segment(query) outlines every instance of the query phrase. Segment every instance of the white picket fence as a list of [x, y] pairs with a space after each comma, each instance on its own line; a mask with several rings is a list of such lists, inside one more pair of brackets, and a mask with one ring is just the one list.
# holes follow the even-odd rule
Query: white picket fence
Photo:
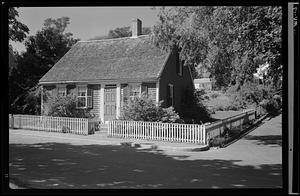
[[25, 115], [13, 115], [9, 114], [9, 127], [11, 128], [28, 129], [44, 131], [70, 133], [84, 135], [88, 135], [90, 129], [91, 131], [94, 127], [94, 123], [89, 123], [89, 119], [79, 118], [56, 117], [47, 116]]
[[205, 125], [185, 124], [166, 123], [152, 122], [128, 121], [109, 121], [108, 132], [108, 136], [114, 137], [129, 138], [151, 140], [156, 140], [176, 142], [197, 143], [202, 144], [206, 144]]
[[154, 140], [191, 143], [208, 144], [209, 139], [216, 137], [221, 136], [226, 128], [231, 129], [239, 128], [242, 132], [244, 124], [250, 123], [258, 117], [266, 113], [259, 107], [254, 110], [253, 109], [245, 110], [241, 113], [237, 115], [224, 119], [218, 121], [210, 124], [204, 124], [200, 125], [196, 124], [179, 124], [151, 122], [129, 121], [109, 121], [108, 132], [108, 136], [112, 137], [129, 138], [137, 139]]
[[222, 135], [226, 128], [228, 129], [232, 129], [239, 128], [241, 132], [243, 129], [243, 125], [244, 125], [252, 121], [256, 118], [255, 114], [255, 110], [244, 110], [243, 112], [237, 115], [229, 117], [230, 118], [223, 119], [213, 123], [206, 125], [206, 129], [207, 135], [208, 138], [212, 138], [217, 137]]

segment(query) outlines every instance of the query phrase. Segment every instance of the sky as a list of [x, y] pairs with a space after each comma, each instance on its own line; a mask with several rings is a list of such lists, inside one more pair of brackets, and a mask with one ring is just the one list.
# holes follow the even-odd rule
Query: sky
[[[35, 35], [37, 31], [42, 29], [43, 25], [45, 19], [50, 18], [56, 19], [61, 17], [66, 16], [70, 18], [70, 23], [66, 28], [65, 32], [69, 32], [73, 33], [73, 37], [82, 40], [87, 40], [96, 36], [107, 35], [109, 30], [119, 27], [131, 26], [131, 20], [134, 18], [139, 18], [142, 22], [142, 27], [149, 27], [154, 25], [158, 19], [157, 15], [160, 8], [150, 9], [154, 7], [136, 7], [138, 6], [132, 7], [126, 6], [128, 7], [21, 7], [17, 8], [19, 15], [17, 18], [17, 20], [28, 26], [30, 31], [28, 35]], [[13, 49], [20, 52], [25, 50], [24, 43], [12, 42]]]

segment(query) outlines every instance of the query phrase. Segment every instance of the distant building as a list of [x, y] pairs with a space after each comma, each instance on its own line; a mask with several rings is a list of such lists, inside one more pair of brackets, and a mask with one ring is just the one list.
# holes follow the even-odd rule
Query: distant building
[[269, 63], [266, 62], [266, 63], [260, 65], [259, 68], [255, 69], [257, 70], [257, 72], [253, 74], [254, 80], [256, 82], [259, 84], [265, 83], [264, 82], [264, 78], [268, 75], [269, 65], [270, 67]]
[[195, 89], [200, 89], [198, 90], [202, 89], [207, 90], [212, 90], [212, 82], [210, 78], [201, 78], [199, 79], [194, 79], [194, 83]]

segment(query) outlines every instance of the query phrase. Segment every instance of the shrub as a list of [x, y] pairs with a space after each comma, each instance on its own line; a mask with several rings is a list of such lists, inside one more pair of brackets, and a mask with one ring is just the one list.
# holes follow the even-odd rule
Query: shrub
[[209, 111], [203, 103], [205, 100], [205, 91], [203, 90], [194, 90], [196, 91], [189, 90], [185, 90], [183, 93], [184, 96], [182, 97], [181, 104], [180, 116], [182, 117], [185, 123], [195, 123], [199, 124], [211, 121], [210, 113]]
[[217, 93], [212, 93], [211, 96], [212, 98], [216, 98], [220, 95]]
[[123, 106], [120, 119], [123, 120], [143, 121], [156, 122], [168, 122], [172, 123], [181, 122], [181, 120], [179, 116], [175, 111], [173, 107], [166, 108], [162, 108], [161, 106], [161, 102], [157, 104], [150, 98], [145, 97], [147, 96], [143, 96], [139, 98], [129, 99], [127, 103]]
[[266, 113], [272, 114], [276, 113], [279, 109], [280, 107], [274, 98], [270, 99], [265, 99], [260, 102], [260, 105], [268, 112]]
[[216, 137], [212, 138], [209, 142], [209, 146], [212, 147], [218, 147], [218, 146], [222, 147], [226, 141], [226, 138], [224, 137]]
[[235, 85], [228, 88], [226, 94], [232, 99], [232, 103], [236, 106], [234, 107], [237, 108], [241, 109], [246, 108], [250, 105], [257, 105], [264, 99], [269, 99], [271, 98], [271, 94], [274, 92], [274, 88], [270, 85], [259, 85], [252, 83], [247, 83], [242, 86], [239, 86]]
[[51, 97], [49, 98], [47, 103], [46, 104], [47, 109], [45, 110], [45, 114], [49, 116], [64, 117], [86, 118], [91, 118], [94, 116], [86, 109], [77, 109], [76, 105], [77, 101], [76, 97], [71, 95], [68, 95], [64, 97], [60, 96]]
[[273, 99], [276, 101], [280, 109], [282, 106], [282, 97], [279, 95], [274, 95]]

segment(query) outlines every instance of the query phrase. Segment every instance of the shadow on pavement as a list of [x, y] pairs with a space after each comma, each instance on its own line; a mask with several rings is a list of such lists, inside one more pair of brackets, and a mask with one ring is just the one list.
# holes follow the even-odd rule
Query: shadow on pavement
[[90, 188], [194, 188], [262, 188], [266, 187], [278, 188], [282, 187], [282, 171], [281, 164], [267, 165], [260, 165], [260, 169], [252, 166], [240, 166], [233, 163], [241, 160], [178, 160], [174, 157], [165, 155], [158, 151], [142, 150], [127, 146], [79, 145], [73, 145], [66, 143], [38, 143], [36, 144], [10, 144], [9, 161], [9, 174], [12, 180], [17, 179], [27, 186], [34, 188]]
[[252, 135], [248, 135], [244, 137], [244, 139], [251, 140], [257, 140], [256, 143], [256, 144], [261, 145], [275, 145], [282, 146], [282, 136], [280, 135], [266, 135], [260, 136]]

